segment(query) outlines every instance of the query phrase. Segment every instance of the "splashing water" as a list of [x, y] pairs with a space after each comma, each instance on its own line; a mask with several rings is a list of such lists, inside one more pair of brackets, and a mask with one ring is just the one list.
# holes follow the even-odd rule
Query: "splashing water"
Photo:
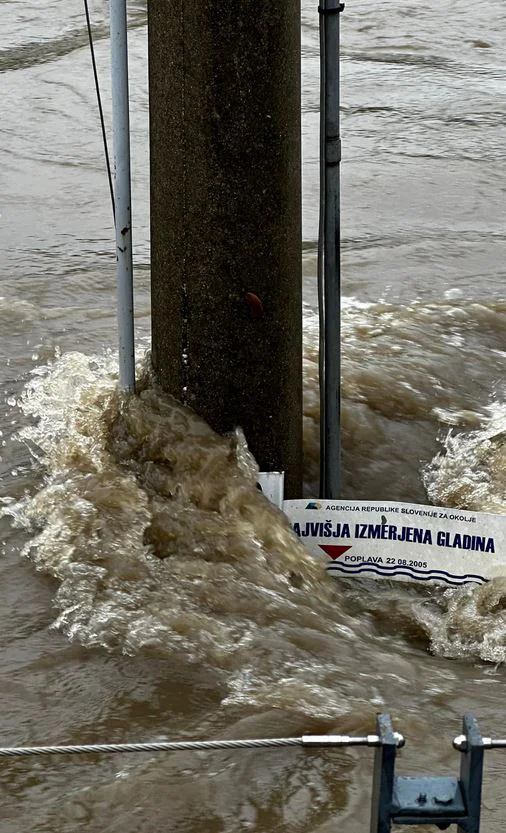
[[[137, 396], [125, 399], [117, 391], [115, 356], [93, 357], [71, 352], [33, 374], [18, 405], [32, 422], [19, 433], [46, 472], [43, 487], [3, 510], [28, 531], [23, 553], [60, 583], [54, 600], [59, 612], [55, 625], [87, 647], [99, 646], [131, 654], [147, 650], [213, 666], [226, 678], [225, 704], [286, 705], [327, 718], [345, 714], [352, 698], [343, 699], [343, 689], [355, 693], [355, 703], [364, 697], [351, 681], [335, 686], [345, 656], [348, 669], [353, 662], [353, 643], [377, 639], [370, 631], [371, 615], [383, 627], [393, 609], [397, 612], [388, 629], [446, 656], [478, 656], [496, 663], [504, 658], [503, 579], [477, 589], [442, 591], [327, 579], [293, 534], [284, 515], [266, 501], [256, 487], [257, 468], [239, 429], [229, 438], [218, 437], [199, 417], [160, 391], [144, 371]], [[349, 484], [357, 467], [365, 467], [379, 423], [404, 421], [406, 425], [422, 413], [430, 417], [434, 435], [438, 420], [475, 425], [484, 417], [468, 403], [457, 403], [442, 383], [441, 342], [433, 354], [414, 357], [429, 329], [437, 330], [446, 319], [478, 327], [471, 311], [448, 304], [398, 308], [349, 302], [344, 315], [345, 348], [343, 421], [347, 439], [345, 465]], [[501, 491], [491, 479], [502, 471], [496, 453], [488, 458], [483, 449], [502, 449], [499, 405], [493, 425], [447, 438], [445, 454], [435, 458], [425, 470], [425, 483], [431, 500], [449, 505], [498, 511]], [[307, 489], [312, 490], [318, 462], [317, 327], [315, 314], [306, 307], [304, 344], [305, 442]], [[484, 504], [484, 483], [489, 483], [494, 503]], [[364, 341], [371, 345], [371, 362], [363, 364]], [[465, 490], [474, 483], [474, 504]], [[404, 496], [401, 482], [394, 498]]]
[[[483, 418], [481, 427], [473, 431], [456, 434], [450, 431], [444, 441], [444, 453], [438, 454], [424, 472], [427, 493], [433, 501], [460, 508], [502, 514], [506, 513], [506, 409], [503, 403], [495, 402], [487, 408], [487, 416]], [[448, 657], [464, 657], [470, 654], [492, 662], [503, 662], [506, 656], [506, 575], [478, 588], [467, 588], [443, 593], [443, 599], [447, 606], [445, 616], [436, 626], [432, 634], [432, 643], [435, 650]]]
[[[111, 362], [71, 353], [58, 360], [44, 376], [36, 376], [27, 386], [20, 405], [24, 413], [37, 418], [37, 423], [20, 431], [21, 439], [40, 450], [37, 454], [48, 470], [47, 483], [37, 494], [8, 509], [20, 521], [43, 524], [43, 529], [27, 543], [23, 554], [30, 555], [37, 567], [48, 571], [62, 582], [57, 601], [63, 609], [59, 622], [71, 635], [78, 631], [85, 644], [120, 645], [130, 651], [156, 641], [165, 615], [166, 600], [158, 598], [152, 612], [150, 633], [138, 626], [137, 615], [142, 612], [142, 593], [148, 591], [156, 596], [161, 577], [172, 591], [176, 576], [196, 588], [215, 569], [218, 583], [233, 577], [234, 565], [243, 560], [262, 572], [269, 552], [269, 571], [264, 586], [289, 588], [289, 569], [302, 571], [305, 580], [314, 582], [317, 572], [281, 514], [263, 498], [256, 488], [256, 466], [239, 431], [232, 438], [220, 439], [201, 419], [144, 381], [138, 397], [122, 398], [118, 393]], [[179, 648], [194, 650], [184, 636], [191, 623], [192, 600], [187, 598], [168, 627]], [[68, 604], [68, 581], [79, 581], [82, 600], [78, 605]], [[125, 607], [123, 620], [108, 621], [116, 604]], [[231, 636], [224, 639], [224, 653], [232, 647]]]
[[[330, 604], [333, 588], [293, 534], [285, 517], [261, 495], [256, 486], [257, 469], [239, 430], [229, 438], [218, 437], [201, 419], [152, 386], [146, 374], [137, 397], [124, 398], [118, 394], [112, 358], [98, 359], [71, 352], [34, 377], [26, 387], [19, 407], [38, 422], [21, 430], [21, 438], [32, 447], [48, 472], [42, 489], [4, 510], [32, 533], [23, 550], [36, 566], [60, 581], [55, 602], [60, 611], [55, 625], [83, 645], [118, 649], [130, 654], [146, 649], [167, 655], [184, 654], [186, 661], [203, 662], [223, 671], [230, 679], [230, 698], [254, 697], [265, 678], [275, 690], [275, 680], [292, 688], [294, 699], [315, 700], [312, 682], [295, 641], [297, 630], [314, 629], [320, 638], [343, 627]], [[256, 652], [269, 654], [260, 671], [248, 672]], [[284, 639], [280, 621], [290, 623]], [[285, 663], [275, 649], [287, 654]]]
[[450, 431], [444, 441], [444, 453], [438, 454], [424, 472], [424, 479], [428, 494], [433, 502], [443, 501], [445, 505], [456, 506], [466, 509], [502, 514], [506, 513], [506, 405], [496, 401], [487, 408], [480, 427], [474, 431], [456, 434]]

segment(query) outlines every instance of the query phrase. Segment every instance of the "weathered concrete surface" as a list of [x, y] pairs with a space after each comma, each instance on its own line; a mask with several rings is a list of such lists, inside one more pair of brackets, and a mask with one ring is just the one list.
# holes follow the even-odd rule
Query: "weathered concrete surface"
[[151, 101], [152, 351], [154, 371], [165, 389], [198, 411], [220, 434], [240, 425], [262, 470], [286, 470], [286, 497], [300, 497], [301, 468], [302, 384], [300, 146], [300, 21], [298, 0], [148, 0]]

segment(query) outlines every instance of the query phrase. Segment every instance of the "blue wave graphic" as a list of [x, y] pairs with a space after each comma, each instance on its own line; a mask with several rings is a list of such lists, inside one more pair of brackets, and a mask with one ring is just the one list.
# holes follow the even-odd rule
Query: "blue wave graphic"
[[455, 575], [442, 570], [421, 570], [403, 565], [380, 565], [367, 562], [362, 562], [355, 565], [348, 565], [338, 562], [333, 562], [326, 567], [328, 573], [337, 572], [344, 574], [349, 574], [354, 575], [365, 572], [371, 572], [383, 577], [391, 577], [397, 575], [404, 575], [418, 580], [425, 581], [432, 579], [437, 579], [453, 586], [459, 586], [466, 583], [477, 583], [482, 584], [487, 582], [488, 580], [482, 576], [475, 574]]

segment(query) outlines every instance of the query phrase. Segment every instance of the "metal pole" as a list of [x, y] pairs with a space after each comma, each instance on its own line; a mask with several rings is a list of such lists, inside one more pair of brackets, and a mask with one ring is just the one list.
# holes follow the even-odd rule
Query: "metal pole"
[[325, 472], [326, 455], [325, 448], [325, 311], [324, 286], [324, 234], [325, 212], [325, 64], [325, 29], [323, 11], [323, 7], [319, 7], [320, 18], [319, 35], [320, 59], [320, 88], [319, 167], [319, 213], [317, 270], [319, 327], [319, 382], [320, 416], [319, 425], [320, 447], [319, 497], [326, 497]]
[[135, 387], [134, 331], [133, 318], [133, 282], [131, 214], [130, 145], [127, 32], [127, 19], [126, 0], [111, 0], [110, 8], [113, 138], [115, 182], [115, 218], [117, 273], [117, 306], [119, 349], [119, 382], [122, 389], [133, 392]]
[[340, 376], [341, 372], [340, 345], [341, 334], [340, 317], [340, 166], [341, 156], [340, 123], [340, 82], [339, 59], [340, 13], [344, 8], [344, 4], [335, 0], [323, 0], [320, 8], [320, 25], [323, 29], [323, 61], [322, 82], [324, 86], [323, 102], [324, 106], [323, 122], [324, 136], [324, 163], [321, 167], [324, 181], [321, 185], [323, 202], [323, 286], [324, 308], [324, 405], [322, 455], [324, 462], [323, 479], [323, 497], [334, 499], [339, 496], [341, 480], [340, 399]]

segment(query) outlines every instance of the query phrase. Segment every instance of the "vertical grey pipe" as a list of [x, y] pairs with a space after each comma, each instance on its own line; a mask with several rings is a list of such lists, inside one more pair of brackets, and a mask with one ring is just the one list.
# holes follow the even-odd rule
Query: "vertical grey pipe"
[[319, 7], [320, 17], [319, 36], [320, 58], [320, 86], [319, 163], [319, 215], [318, 238], [317, 277], [319, 326], [319, 390], [320, 412], [319, 427], [320, 449], [319, 472], [319, 496], [324, 497], [326, 492], [325, 481], [325, 315], [324, 292], [324, 233], [325, 211], [325, 73], [325, 27], [322, 7]]
[[119, 382], [122, 389], [134, 392], [135, 385], [134, 333], [133, 314], [133, 283], [131, 205], [130, 144], [128, 72], [127, 29], [126, 0], [111, 0], [110, 8], [111, 58], [112, 86], [113, 142], [115, 181], [115, 217], [117, 273], [117, 306], [119, 349]]
[[324, 0], [319, 8], [320, 24], [323, 28], [323, 53], [324, 63], [322, 77], [324, 88], [324, 164], [322, 170], [324, 181], [321, 185], [322, 197], [324, 201], [323, 216], [323, 286], [324, 308], [324, 393], [323, 444], [322, 455], [324, 460], [323, 497], [334, 499], [339, 496], [341, 483], [340, 393], [341, 362], [340, 357], [341, 324], [340, 301], [341, 292], [340, 259], [340, 172], [341, 150], [340, 127], [340, 74], [339, 61], [340, 15], [345, 5], [335, 0]]

